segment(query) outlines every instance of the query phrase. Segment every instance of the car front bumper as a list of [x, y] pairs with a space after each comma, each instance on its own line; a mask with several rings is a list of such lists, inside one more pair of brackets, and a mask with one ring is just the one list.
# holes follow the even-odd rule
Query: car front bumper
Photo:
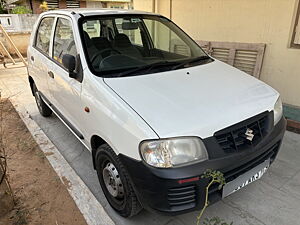
[[[205, 188], [210, 180], [200, 177], [207, 169], [217, 170], [222, 172], [227, 182], [232, 180], [270, 158], [271, 164], [276, 157], [280, 147], [285, 130], [286, 125], [286, 121], [283, 116], [279, 123], [272, 128], [271, 132], [254, 148], [250, 150], [245, 150], [240, 152], [223, 155], [207, 161], [181, 167], [175, 168], [155, 168], [145, 164], [143, 161], [139, 161], [120, 154], [119, 156], [128, 173], [138, 198], [142, 205], [147, 210], [165, 214], [174, 215], [185, 213], [203, 208], [205, 201]], [[210, 204], [222, 199], [222, 190], [218, 190], [218, 185], [213, 185], [209, 191], [209, 198]], [[213, 151], [222, 151], [221, 147], [212, 144], [210, 139], [203, 140], [208, 150], [213, 148]]]

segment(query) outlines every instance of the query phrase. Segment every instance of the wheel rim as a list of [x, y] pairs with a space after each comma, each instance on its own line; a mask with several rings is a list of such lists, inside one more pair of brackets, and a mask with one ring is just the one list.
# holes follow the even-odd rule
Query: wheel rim
[[110, 194], [111, 195], [115, 198], [123, 198], [124, 196], [124, 190], [122, 182], [120, 178], [120, 176], [117, 169], [116, 168], [113, 163], [110, 162], [109, 161], [103, 169], [102, 174], [103, 178], [106, 188]]

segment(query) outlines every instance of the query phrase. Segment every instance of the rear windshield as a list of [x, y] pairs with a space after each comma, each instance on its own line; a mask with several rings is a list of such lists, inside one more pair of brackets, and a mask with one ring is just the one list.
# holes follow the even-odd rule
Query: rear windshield
[[[83, 44], [90, 69], [98, 76], [115, 77], [126, 74], [130, 76], [171, 70], [181, 68], [181, 63], [185, 67], [193, 66], [197, 65], [198, 60], [193, 60], [203, 57], [207, 57], [206, 53], [187, 35], [171, 21], [163, 17], [157, 16], [135, 15], [126, 15], [122, 16], [116, 15], [114, 16], [85, 17], [79, 24]], [[190, 60], [194, 61], [185, 65], [184, 62], [189, 62]], [[125, 71], [133, 71], [128, 73]]]

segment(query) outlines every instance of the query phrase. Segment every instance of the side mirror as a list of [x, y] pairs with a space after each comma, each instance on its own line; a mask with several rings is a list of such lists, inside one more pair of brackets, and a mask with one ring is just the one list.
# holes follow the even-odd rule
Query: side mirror
[[69, 73], [69, 77], [74, 78], [76, 78], [77, 77], [75, 72], [74, 72], [76, 65], [76, 60], [74, 56], [69, 54], [65, 54], [64, 56], [63, 54], [62, 62], [63, 66], [67, 69]]

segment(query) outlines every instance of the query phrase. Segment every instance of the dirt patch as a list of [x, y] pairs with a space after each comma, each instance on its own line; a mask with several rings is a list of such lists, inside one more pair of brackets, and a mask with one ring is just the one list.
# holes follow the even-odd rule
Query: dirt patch
[[[9, 101], [5, 100], [0, 103], [3, 107], [3, 135], [3, 139], [7, 154], [9, 178], [15, 197], [16, 205], [12, 211], [0, 219], [0, 225], [21, 225], [25, 224], [40, 225], [82, 225], [86, 225], [85, 220], [68, 192], [65, 185], [61, 181], [34, 140], [21, 119]], [[66, 179], [66, 184], [68, 184]]]
[[[4, 215], [12, 210], [14, 206], [14, 203], [13, 196], [10, 190], [7, 182], [6, 179], [3, 180], [4, 173], [1, 166], [0, 167], [0, 207], [0, 218]], [[2, 183], [1, 181], [2, 179]]]

